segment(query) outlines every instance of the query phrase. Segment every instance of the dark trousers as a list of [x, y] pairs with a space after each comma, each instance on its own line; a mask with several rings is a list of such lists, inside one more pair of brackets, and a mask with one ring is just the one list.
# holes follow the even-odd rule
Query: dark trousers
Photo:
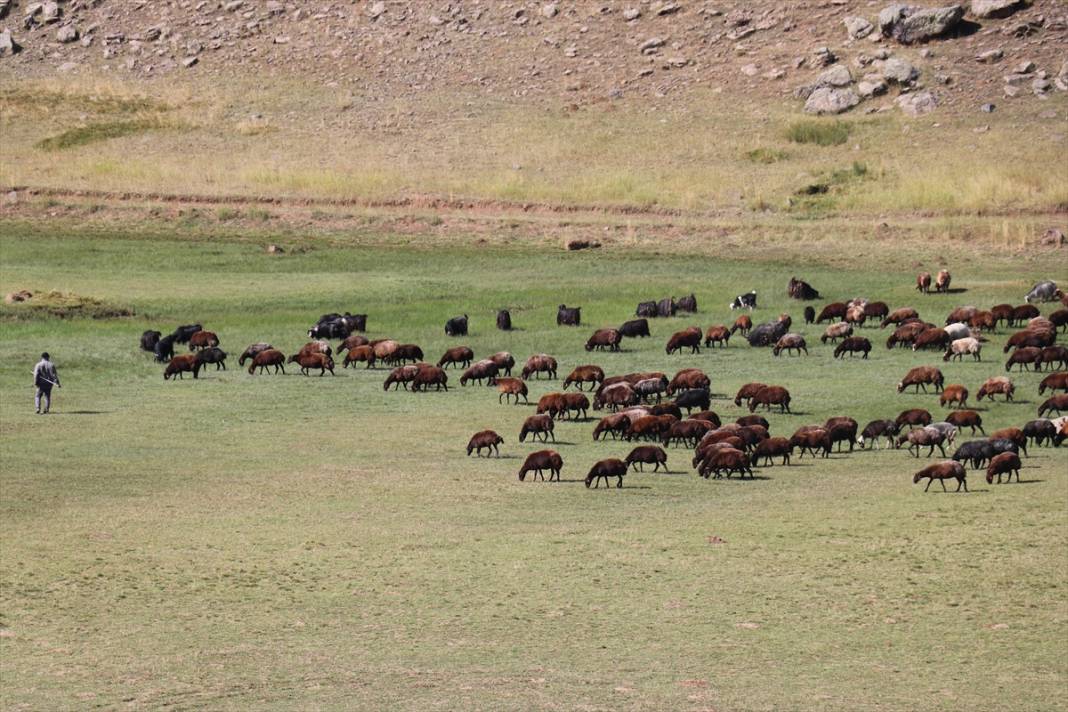
[[45, 401], [44, 412], [46, 413], [50, 410], [52, 385], [47, 383], [38, 383], [37, 386], [34, 400], [35, 404], [35, 411], [41, 411], [41, 400], [43, 395]]

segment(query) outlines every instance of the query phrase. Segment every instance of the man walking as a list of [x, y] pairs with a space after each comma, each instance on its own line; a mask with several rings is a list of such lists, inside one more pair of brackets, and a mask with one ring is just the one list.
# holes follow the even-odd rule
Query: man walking
[[50, 360], [49, 354], [46, 352], [41, 354], [41, 361], [37, 363], [33, 370], [34, 383], [36, 387], [35, 402], [35, 413], [41, 413], [41, 399], [43, 394], [45, 403], [43, 413], [48, 414], [51, 403], [51, 391], [53, 386], [61, 387], [55, 366]]

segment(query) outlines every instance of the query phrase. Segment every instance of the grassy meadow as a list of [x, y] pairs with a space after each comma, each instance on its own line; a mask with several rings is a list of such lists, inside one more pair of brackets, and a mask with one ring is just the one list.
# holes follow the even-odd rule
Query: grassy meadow
[[[919, 406], [941, 414], [936, 395], [897, 395], [894, 385], [911, 365], [934, 363], [971, 390], [1002, 369], [1003, 330], [993, 336], [981, 362], [942, 364], [939, 355], [885, 350], [886, 330], [861, 329], [876, 344], [870, 360], [835, 361], [783, 292], [793, 273], [812, 282], [829, 301], [862, 295], [916, 308], [934, 322], [958, 304], [1017, 303], [1036, 279], [1064, 277], [1064, 261], [990, 261], [962, 247], [952, 267], [958, 294], [922, 297], [914, 291], [912, 262], [840, 266], [606, 250], [577, 253], [523, 247], [368, 245], [337, 238], [306, 250], [271, 257], [250, 240], [37, 229], [7, 220], [0, 223], [0, 290], [59, 290], [137, 313], [118, 319], [58, 318], [0, 306], [0, 699], [5, 709], [314, 709], [1063, 710], [1068, 682], [1068, 449], [1036, 448], [1026, 460], [1021, 484], [990, 486], [970, 472], [970, 494], [923, 493], [910, 477], [923, 464], [902, 451], [866, 451], [760, 469], [755, 481], [700, 480], [689, 466], [689, 450], [669, 449], [670, 474], [630, 474], [621, 490], [587, 490], [580, 482], [594, 460], [628, 453], [625, 442], [591, 442], [593, 421], [558, 423], [556, 447], [565, 461], [561, 484], [518, 482], [515, 473], [526, 454], [543, 446], [517, 443], [518, 428], [534, 406], [499, 405], [493, 388], [459, 387], [456, 371], [448, 393], [382, 392], [385, 369], [338, 370], [335, 377], [250, 376], [235, 363], [246, 344], [265, 339], [290, 354], [321, 312], [368, 312], [369, 335], [419, 343], [431, 361], [449, 346], [466, 342], [478, 356], [509, 349], [519, 361], [541, 350], [558, 356], [562, 377], [577, 364], [598, 363], [609, 373], [701, 366], [713, 379], [714, 409], [727, 421], [743, 414], [728, 397], [746, 380], [782, 383], [792, 391], [794, 415], [769, 414], [773, 435], [843, 414], [864, 423]], [[737, 340], [726, 349], [668, 357], [662, 348], [671, 331], [729, 321], [728, 299], [751, 288], [759, 292], [758, 322], [788, 311], [809, 341], [811, 356], [776, 359]], [[141, 332], [197, 321], [219, 334], [231, 368], [172, 383], [137, 343]], [[694, 292], [700, 314], [652, 322], [652, 338], [626, 341], [619, 354], [586, 353], [581, 346], [593, 328], [627, 320], [638, 301]], [[1017, 401], [979, 405], [988, 431], [1035, 418], [1039, 374], [1015, 374]], [[30, 370], [42, 349], [53, 353], [63, 383], [49, 417], [33, 415]], [[469, 435], [486, 427], [505, 436], [501, 459], [466, 458]], [[445, 338], [444, 319], [465, 312], [472, 319], [470, 338]], [[555, 326], [558, 303], [583, 307], [581, 329]], [[496, 332], [493, 311], [510, 307], [516, 332]], [[534, 381], [530, 401], [561, 384]]]

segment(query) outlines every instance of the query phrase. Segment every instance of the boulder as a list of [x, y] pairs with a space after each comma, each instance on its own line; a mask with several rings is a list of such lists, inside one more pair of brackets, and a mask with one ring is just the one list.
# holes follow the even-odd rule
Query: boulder
[[1007, 17], [1028, 4], [1023, 0], [971, 0], [970, 7], [971, 14], [980, 19], [995, 18], [1002, 18]]
[[868, 36], [874, 30], [874, 26], [870, 21], [865, 18], [857, 16], [848, 16], [843, 21], [850, 39], [862, 39]]
[[79, 38], [79, 33], [76, 27], [72, 25], [65, 25], [60, 27], [56, 34], [56, 40], [59, 42], [64, 44], [74, 42]]
[[883, 78], [889, 83], [895, 83], [901, 85], [905, 85], [913, 83], [920, 75], [920, 71], [909, 62], [899, 57], [892, 57], [882, 62], [881, 70]]
[[934, 110], [938, 105], [937, 99], [933, 93], [928, 91], [919, 92], [901, 95], [897, 100], [898, 105], [907, 116], [917, 117], [927, 114]]
[[857, 90], [861, 97], [868, 98], [884, 94], [888, 91], [888, 86], [886, 82], [876, 75], [871, 75], [866, 77], [857, 84]]
[[886, 7], [879, 13], [877, 21], [881, 34], [887, 37], [891, 36], [894, 27], [899, 21], [903, 19], [910, 13], [911, 9], [907, 4], [895, 3]]
[[21, 49], [21, 48], [13, 38], [10, 31], [6, 29], [0, 32], [0, 57], [11, 55], [18, 53]]
[[853, 77], [847, 68], [843, 65], [837, 65], [820, 74], [815, 82], [812, 86], [813, 90], [823, 87], [846, 87], [853, 83]]
[[804, 111], [811, 114], [839, 114], [849, 110], [861, 102], [861, 97], [853, 88], [843, 88], [821, 87], [812, 92], [805, 104]]
[[903, 44], [910, 44], [926, 41], [942, 35], [956, 26], [964, 16], [964, 8], [959, 5], [951, 5], [946, 7], [917, 10], [907, 15], [893, 24], [891, 34], [894, 39]]
[[998, 48], [988, 50], [981, 53], [976, 56], [976, 61], [980, 63], [994, 63], [1002, 59], [1004, 55], [1003, 49]]

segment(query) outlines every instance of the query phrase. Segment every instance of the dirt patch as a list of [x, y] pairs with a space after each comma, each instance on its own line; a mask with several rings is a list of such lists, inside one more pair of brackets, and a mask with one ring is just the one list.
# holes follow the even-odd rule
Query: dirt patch
[[30, 290], [20, 290], [5, 296], [5, 305], [0, 312], [0, 320], [9, 321], [16, 321], [46, 318], [80, 318], [103, 319], [130, 317], [136, 315], [132, 309], [91, 297], [53, 290], [48, 292], [34, 292]]

